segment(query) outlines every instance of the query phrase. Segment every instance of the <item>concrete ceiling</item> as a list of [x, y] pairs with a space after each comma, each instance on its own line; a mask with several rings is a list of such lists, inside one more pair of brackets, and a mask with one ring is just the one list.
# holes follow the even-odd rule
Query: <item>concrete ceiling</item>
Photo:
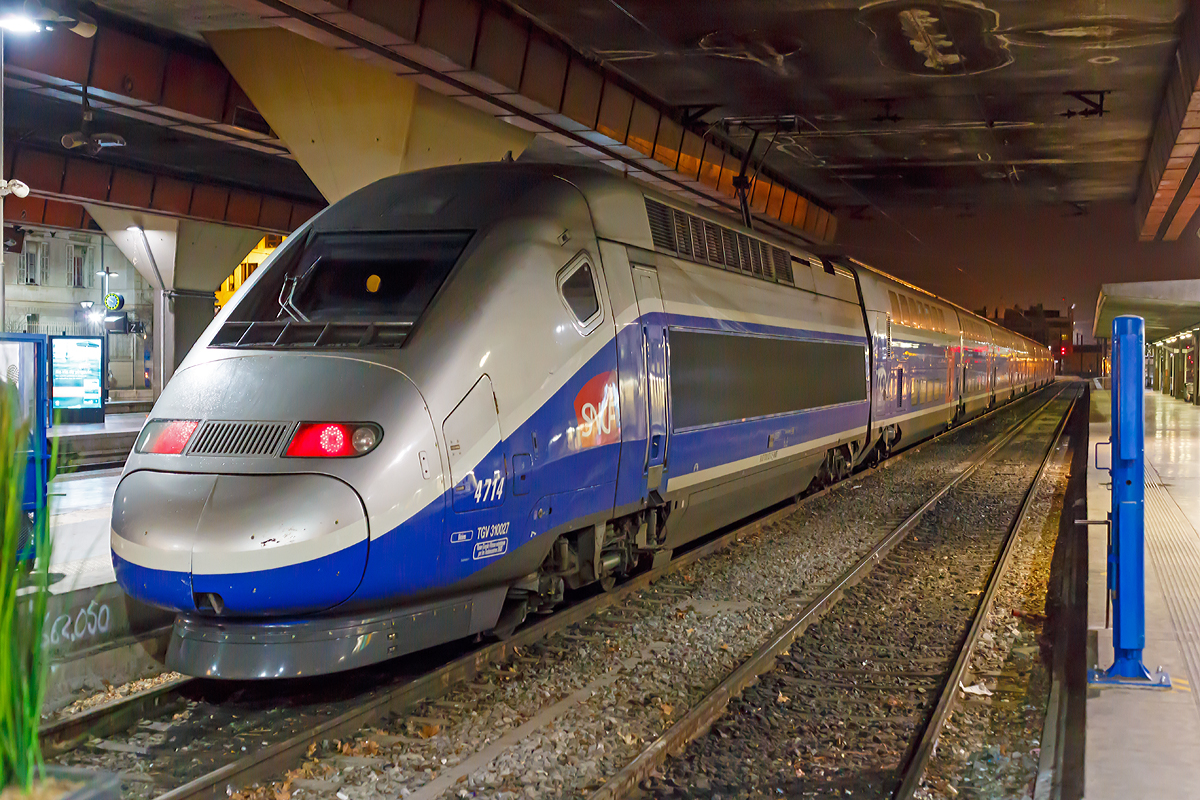
[[[751, 0], [619, 0], [455, 0], [460, 5], [500, 8], [523, 17], [567, 49], [660, 102], [664, 116], [752, 152], [780, 182], [842, 213], [907, 205], [960, 208], [989, 204], [1086, 204], [1098, 201], [1134, 201], [1140, 182], [1175, 196], [1180, 180], [1146, 160], [1161, 137], [1168, 152], [1186, 123], [1172, 118], [1163, 132], [1164, 94], [1180, 53], [1186, 0], [787, 0], [770, 4]], [[290, 28], [307, 13], [320, 14], [324, 24], [372, 15], [376, 0], [100, 0], [99, 12], [150, 24], [199, 43], [205, 31], [281, 23]], [[1142, 238], [1175, 238], [1191, 214], [1174, 219], [1164, 206], [1162, 231]], [[388, 14], [424, 19], [422, 0], [396, 0]], [[331, 43], [330, 28], [311, 34]]]
[[1093, 331], [1095, 338], [1110, 338], [1113, 318], [1126, 315], [1141, 316], [1145, 321], [1145, 337], [1147, 342], [1153, 342], [1200, 324], [1200, 280], [1171, 280], [1163, 281], [1104, 284], [1098, 300]]
[[[509, 0], [513, 5], [585, 52], [676, 107], [714, 107], [703, 120], [734, 125], [731, 135], [748, 146], [752, 127], [762, 128], [757, 148], [764, 151], [774, 130], [781, 129], [768, 163], [828, 203], [841, 207], [874, 204], [1057, 203], [1133, 198], [1176, 47], [1184, 0], [837, 0], [765, 3], [748, 0], [661, 2], [654, 0]], [[1102, 117], [1095, 107], [1098, 91], [1106, 91]]]
[[146, 25], [152, 26], [199, 41], [204, 31], [239, 29], [270, 26], [257, 15], [247, 12], [223, 0], [101, 0], [97, 5], [102, 9]]

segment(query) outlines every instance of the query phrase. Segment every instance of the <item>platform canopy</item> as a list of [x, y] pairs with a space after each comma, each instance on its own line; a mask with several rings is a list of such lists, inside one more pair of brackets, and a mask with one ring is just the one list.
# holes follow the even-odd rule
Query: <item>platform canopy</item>
[[1144, 318], [1146, 325], [1146, 342], [1152, 342], [1200, 324], [1200, 280], [1169, 280], [1159, 281], [1103, 284], [1097, 305], [1093, 333], [1096, 338], [1109, 338], [1113, 318], [1123, 315], [1135, 315]]

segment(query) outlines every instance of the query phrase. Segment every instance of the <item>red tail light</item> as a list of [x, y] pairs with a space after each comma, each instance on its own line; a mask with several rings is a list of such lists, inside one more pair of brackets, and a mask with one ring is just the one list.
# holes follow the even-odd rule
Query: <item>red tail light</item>
[[140, 453], [165, 454], [181, 454], [200, 423], [196, 420], [157, 420], [147, 423], [140, 434], [135, 449]]
[[374, 449], [382, 437], [382, 431], [377, 425], [365, 423], [305, 422], [298, 426], [289, 443], [285, 453], [285, 457], [321, 457], [325, 458], [352, 457], [363, 455]]

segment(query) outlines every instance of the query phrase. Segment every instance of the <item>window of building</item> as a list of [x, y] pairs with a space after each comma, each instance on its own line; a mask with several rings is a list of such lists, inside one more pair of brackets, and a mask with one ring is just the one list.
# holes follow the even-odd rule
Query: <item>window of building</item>
[[49, 251], [48, 242], [35, 242], [26, 240], [24, 250], [18, 268], [18, 283], [26, 285], [45, 285], [48, 281], [49, 265], [48, 261]]
[[71, 244], [68, 251], [69, 257], [67, 268], [67, 286], [74, 288], [91, 288], [91, 247], [81, 244]]

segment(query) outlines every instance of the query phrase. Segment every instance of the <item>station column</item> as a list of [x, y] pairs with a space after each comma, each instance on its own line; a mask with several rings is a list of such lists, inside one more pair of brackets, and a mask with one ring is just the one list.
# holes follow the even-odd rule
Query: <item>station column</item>
[[136, 211], [88, 205], [86, 209], [152, 288], [154, 293], [154, 308], [151, 382], [155, 399], [215, 315], [215, 291], [263, 236], [263, 231], [189, 220], [182, 220]]
[[1194, 330], [1191, 334], [1192, 354], [1191, 378], [1192, 384], [1192, 400], [1193, 404], [1200, 405], [1200, 332]]

